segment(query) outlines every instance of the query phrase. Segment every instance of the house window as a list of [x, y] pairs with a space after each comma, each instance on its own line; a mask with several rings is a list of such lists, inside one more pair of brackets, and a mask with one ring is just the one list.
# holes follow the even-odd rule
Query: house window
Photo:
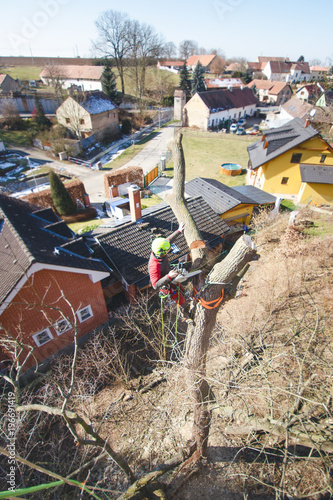
[[66, 123], [70, 123], [70, 118], [65, 118]]
[[82, 126], [85, 122], [84, 121], [84, 119], [80, 119], [80, 123]]
[[56, 322], [53, 326], [58, 336], [60, 335], [71, 328], [71, 324], [69, 322], [66, 318], [62, 318]]
[[300, 163], [302, 155], [301, 153], [294, 153], [291, 158], [290, 162], [293, 163]]
[[321, 156], [320, 163], [324, 163], [326, 159], [327, 155], [323, 154]]
[[80, 322], [81, 323], [93, 316], [91, 306], [89, 305], [85, 307], [77, 312], [77, 315]]
[[49, 329], [50, 328], [45, 328], [45, 329], [33, 335], [32, 336], [37, 346], [39, 347], [43, 345], [53, 339], [53, 337]]
[[288, 184], [289, 177], [283, 177], [281, 183], [282, 184], [286, 185], [287, 184]]

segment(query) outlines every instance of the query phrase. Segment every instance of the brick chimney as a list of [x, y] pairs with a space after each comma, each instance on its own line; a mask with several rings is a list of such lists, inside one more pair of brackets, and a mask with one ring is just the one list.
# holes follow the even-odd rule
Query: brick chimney
[[110, 197], [111, 199], [119, 196], [119, 193], [118, 186], [115, 185], [111, 185], [109, 188]]
[[305, 127], [308, 127], [310, 125], [311, 121], [308, 119], [306, 119], [305, 123]]
[[139, 187], [135, 185], [131, 185], [128, 189], [129, 202], [130, 208], [131, 218], [132, 222], [136, 222], [137, 220], [141, 219], [141, 202], [140, 189]]

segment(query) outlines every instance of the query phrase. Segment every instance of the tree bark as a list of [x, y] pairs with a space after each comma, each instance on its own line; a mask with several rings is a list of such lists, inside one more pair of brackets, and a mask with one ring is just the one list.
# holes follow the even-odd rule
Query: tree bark
[[194, 408], [194, 417], [192, 435], [191, 452], [196, 451], [197, 460], [206, 454], [211, 417], [208, 404], [211, 398], [209, 385], [205, 379], [206, 367], [206, 358], [210, 337], [216, 323], [216, 318], [220, 305], [219, 301], [224, 288], [253, 257], [256, 253], [256, 248], [250, 237], [243, 235], [236, 243], [225, 259], [214, 266], [206, 280], [206, 275], [209, 269], [207, 265], [209, 253], [205, 245], [193, 219], [187, 209], [184, 197], [185, 173], [185, 161], [182, 146], [182, 136], [180, 133], [175, 140], [173, 150], [175, 174], [173, 192], [167, 199], [178, 221], [185, 222], [184, 234], [188, 245], [191, 250], [192, 268], [201, 267], [203, 271], [193, 283], [200, 292], [200, 301], [196, 308], [194, 324], [189, 326], [186, 338], [184, 361], [184, 366], [187, 372], [186, 377], [189, 386], [192, 390], [192, 400]]

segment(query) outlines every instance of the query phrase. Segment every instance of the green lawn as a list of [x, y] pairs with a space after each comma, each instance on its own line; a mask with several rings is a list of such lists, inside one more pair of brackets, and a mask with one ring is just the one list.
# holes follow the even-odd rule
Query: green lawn
[[44, 67], [34, 66], [15, 66], [13, 67], [3, 67], [1, 70], [2, 73], [5, 73], [11, 76], [12, 78], [17, 79], [17, 78], [22, 81], [33, 80], [39, 80], [40, 78], [40, 74], [43, 68]]
[[22, 130], [24, 131], [8, 131], [0, 130], [0, 140], [4, 141], [5, 146], [8, 147], [11, 145], [13, 145], [17, 147], [24, 146], [31, 146], [31, 133], [30, 135], [28, 131]]
[[247, 146], [259, 139], [248, 136], [238, 136], [234, 135], [210, 132], [195, 131], [188, 129], [184, 129], [183, 146], [186, 165], [186, 180], [190, 180], [196, 177], [206, 177], [218, 180], [229, 185], [239, 185], [244, 183], [244, 175], [236, 176], [228, 176], [220, 174], [220, 167], [222, 163], [237, 163], [245, 170], [248, 163], [248, 157]]

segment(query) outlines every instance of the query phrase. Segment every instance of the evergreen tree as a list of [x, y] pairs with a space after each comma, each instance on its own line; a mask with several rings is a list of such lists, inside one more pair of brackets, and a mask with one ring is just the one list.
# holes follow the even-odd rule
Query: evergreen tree
[[180, 71], [180, 83], [179, 85], [180, 89], [185, 91], [187, 97], [190, 97], [191, 93], [191, 82], [188, 70], [185, 61], [184, 64]]
[[111, 101], [117, 104], [119, 103], [119, 96], [116, 85], [116, 77], [111, 67], [110, 60], [106, 59], [104, 64], [104, 68], [102, 78], [102, 84], [103, 92], [108, 96]]
[[76, 207], [74, 202], [65, 187], [59, 176], [52, 170], [49, 175], [49, 179], [52, 199], [55, 207], [59, 215], [73, 215], [76, 211]]
[[206, 90], [205, 86], [204, 75], [204, 69], [201, 63], [198, 61], [193, 73], [192, 86], [192, 95], [193, 95], [198, 92], [201, 92]]
[[44, 110], [40, 102], [39, 98], [36, 93], [35, 98], [35, 108], [34, 112], [35, 118], [35, 122], [39, 131], [49, 130], [51, 127], [51, 121], [45, 115]]

